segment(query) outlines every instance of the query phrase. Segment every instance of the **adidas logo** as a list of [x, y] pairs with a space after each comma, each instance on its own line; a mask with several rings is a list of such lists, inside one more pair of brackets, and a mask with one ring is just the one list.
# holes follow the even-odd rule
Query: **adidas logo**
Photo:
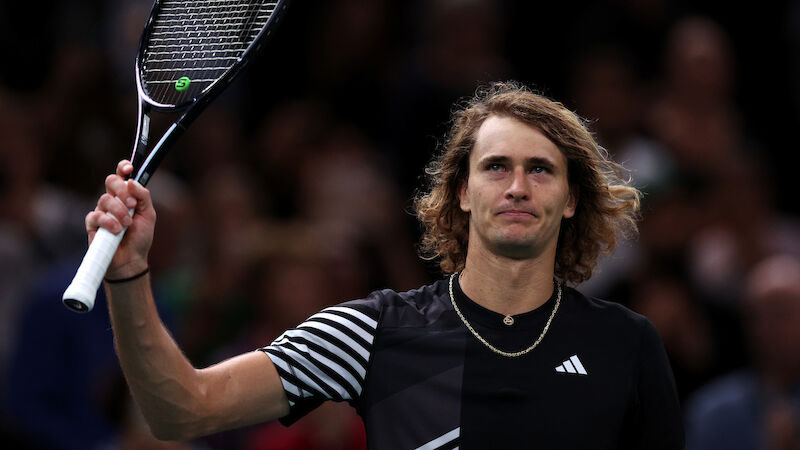
[[555, 368], [556, 372], [563, 373], [586, 375], [588, 374], [586, 370], [579, 359], [577, 355], [572, 355], [569, 359], [565, 361], [560, 365]]

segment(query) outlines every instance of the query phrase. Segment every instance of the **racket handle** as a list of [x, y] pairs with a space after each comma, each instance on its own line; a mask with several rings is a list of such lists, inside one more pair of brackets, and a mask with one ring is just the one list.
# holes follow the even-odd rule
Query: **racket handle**
[[[72, 282], [64, 292], [62, 299], [64, 305], [75, 312], [84, 313], [91, 311], [94, 305], [97, 291], [116, 251], [127, 229], [125, 226], [120, 233], [114, 234], [101, 226], [97, 231]], [[133, 208], [128, 212], [133, 215]]]

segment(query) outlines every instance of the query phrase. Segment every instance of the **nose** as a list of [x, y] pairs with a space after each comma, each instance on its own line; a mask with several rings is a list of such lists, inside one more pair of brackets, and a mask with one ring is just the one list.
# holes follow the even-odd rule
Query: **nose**
[[511, 178], [511, 183], [508, 187], [506, 193], [506, 198], [510, 200], [525, 200], [529, 199], [530, 188], [528, 179], [524, 170], [520, 169], [515, 169]]

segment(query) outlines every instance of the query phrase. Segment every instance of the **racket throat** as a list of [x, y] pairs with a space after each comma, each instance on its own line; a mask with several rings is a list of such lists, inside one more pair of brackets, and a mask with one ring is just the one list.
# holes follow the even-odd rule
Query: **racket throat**
[[172, 146], [177, 139], [181, 136], [186, 129], [186, 127], [181, 120], [172, 124], [159, 141], [147, 155], [136, 153], [137, 162], [141, 160], [141, 165], [134, 164], [134, 168], [135, 175], [133, 179], [142, 185], [146, 185], [152, 175], [166, 154], [166, 149]]
[[136, 132], [136, 137], [134, 141], [134, 146], [131, 155], [130, 160], [134, 168], [134, 172], [129, 175], [128, 178], [134, 178], [136, 173], [142, 166], [148, 155], [148, 147], [150, 128], [150, 105], [144, 101], [140, 101], [139, 104], [138, 118]]
[[150, 116], [146, 114], [142, 116], [142, 124], [140, 128], [139, 136], [138, 140], [139, 144], [138, 145], [142, 148], [147, 148], [149, 135], [150, 121]]

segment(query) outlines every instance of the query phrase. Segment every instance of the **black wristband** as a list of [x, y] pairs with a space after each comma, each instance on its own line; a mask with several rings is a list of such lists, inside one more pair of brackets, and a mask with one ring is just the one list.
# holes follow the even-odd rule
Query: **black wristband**
[[112, 280], [104, 277], [104, 281], [111, 284], [115, 284], [128, 282], [142, 277], [148, 273], [149, 273], [149, 267], [143, 271], [138, 274], [125, 278]]

